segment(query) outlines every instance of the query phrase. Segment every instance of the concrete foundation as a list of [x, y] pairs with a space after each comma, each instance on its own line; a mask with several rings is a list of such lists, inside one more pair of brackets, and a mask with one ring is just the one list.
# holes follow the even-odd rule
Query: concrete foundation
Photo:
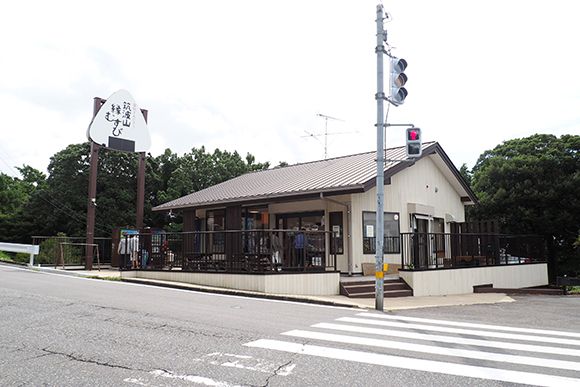
[[310, 295], [317, 296], [338, 295], [340, 275], [338, 272], [309, 273], [269, 274], [264, 275], [254, 274], [209, 273], [172, 271], [144, 271], [121, 271], [121, 278], [137, 278], [177, 282], [208, 286], [273, 294], [294, 295]]
[[413, 290], [414, 296], [434, 296], [473, 293], [473, 286], [490, 284], [498, 288], [519, 288], [548, 285], [548, 272], [546, 263], [526, 264], [478, 267], [417, 271], [400, 270], [399, 275]]

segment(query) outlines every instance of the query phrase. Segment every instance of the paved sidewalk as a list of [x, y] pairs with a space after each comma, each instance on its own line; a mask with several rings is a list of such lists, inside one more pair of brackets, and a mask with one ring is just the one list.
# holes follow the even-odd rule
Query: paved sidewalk
[[[315, 296], [271, 294], [233, 289], [221, 288], [178, 282], [146, 279], [124, 278], [123, 282], [142, 284], [154, 286], [160, 286], [179, 289], [206, 292], [283, 300], [313, 303], [326, 305], [370, 309], [375, 309], [375, 298], [363, 299], [350, 298], [341, 295], [325, 296]], [[385, 298], [383, 303], [385, 311], [433, 307], [514, 302], [513, 298], [501, 293], [484, 293], [478, 294], [472, 293], [459, 295], [411, 297]], [[83, 270], [66, 270], [43, 267], [32, 267], [28, 269], [50, 273], [91, 278], [99, 278], [113, 280], [117, 279], [121, 280], [119, 271], [108, 269], [87, 271]]]

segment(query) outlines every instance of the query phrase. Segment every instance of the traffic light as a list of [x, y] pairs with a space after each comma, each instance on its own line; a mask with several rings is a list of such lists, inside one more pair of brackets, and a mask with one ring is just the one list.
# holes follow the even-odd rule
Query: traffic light
[[422, 146], [421, 129], [413, 127], [406, 129], [406, 140], [407, 158], [419, 158], [422, 154]]
[[398, 106], [404, 103], [405, 98], [407, 97], [408, 93], [407, 89], [403, 87], [406, 83], [408, 78], [404, 72], [407, 67], [407, 60], [394, 57], [391, 57], [390, 62], [391, 62], [390, 77], [389, 85], [390, 91], [390, 96], [389, 100], [393, 105]]

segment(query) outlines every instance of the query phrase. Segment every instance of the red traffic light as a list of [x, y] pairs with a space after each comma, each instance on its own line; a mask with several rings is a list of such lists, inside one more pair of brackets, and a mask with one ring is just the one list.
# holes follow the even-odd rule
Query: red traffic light
[[421, 129], [419, 128], [414, 127], [406, 129], [406, 134], [407, 156], [409, 158], [416, 158], [421, 157], [422, 153], [422, 146]]
[[420, 140], [420, 131], [416, 129], [408, 129], [407, 132], [409, 141], [416, 141]]

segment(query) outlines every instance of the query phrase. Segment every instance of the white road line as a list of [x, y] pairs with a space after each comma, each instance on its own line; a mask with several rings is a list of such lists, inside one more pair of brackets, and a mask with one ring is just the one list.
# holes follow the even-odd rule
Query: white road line
[[[580, 346], [580, 341], [576, 340], [559, 338], [533, 336], [489, 331], [472, 330], [457, 328], [452, 328], [428, 325], [388, 321], [382, 321], [345, 317], [335, 319], [338, 321], [374, 325], [395, 327], [407, 329], [415, 329], [441, 332], [457, 334], [462, 334], [478, 336], [499, 338], [517, 340], [552, 343], [559, 344]], [[404, 336], [404, 332], [400, 333]]]
[[580, 333], [550, 330], [535, 329], [504, 326], [483, 324], [451, 321], [411, 317], [403, 316], [367, 313], [359, 313], [357, 316], [383, 319], [409, 321], [432, 324], [445, 325], [461, 327], [508, 331], [513, 332], [517, 332], [539, 334], [580, 338]]
[[190, 359], [194, 362], [206, 362], [210, 364], [219, 366], [242, 369], [270, 374], [274, 374], [282, 376], [289, 376], [297, 365], [290, 363], [282, 367], [277, 363], [271, 362], [267, 360], [253, 357], [248, 355], [239, 355], [230, 353], [216, 352], [212, 352], [201, 357]]
[[554, 368], [576, 371], [580, 371], [580, 363], [576, 362], [556, 360], [544, 358], [502, 354], [470, 350], [441, 347], [387, 340], [332, 334], [300, 330], [294, 330], [285, 332], [281, 335], [319, 340], [368, 346], [401, 350], [457, 357], [476, 359], [541, 367]]
[[156, 377], [160, 377], [172, 379], [176, 379], [203, 385], [205, 386], [220, 387], [241, 387], [241, 386], [228, 383], [229, 382], [220, 381], [205, 377], [197, 375], [188, 375], [176, 374], [169, 372], [165, 370], [153, 370], [155, 371], [148, 372]]
[[388, 329], [373, 328], [339, 324], [325, 323], [321, 323], [310, 326], [314, 328], [329, 329], [350, 332], [371, 334], [408, 339], [424, 340], [449, 343], [467, 345], [522, 351], [580, 357], [580, 350], [564, 348], [524, 344], [507, 342], [493, 341], [447, 336], [426, 334]]
[[327, 358], [341, 360], [405, 369], [491, 380], [495, 380], [523, 384], [561, 387], [572, 386], [577, 387], [580, 383], [580, 379], [534, 373], [468, 365], [396, 356], [367, 352], [341, 349], [273, 340], [262, 339], [244, 344], [245, 346]]

